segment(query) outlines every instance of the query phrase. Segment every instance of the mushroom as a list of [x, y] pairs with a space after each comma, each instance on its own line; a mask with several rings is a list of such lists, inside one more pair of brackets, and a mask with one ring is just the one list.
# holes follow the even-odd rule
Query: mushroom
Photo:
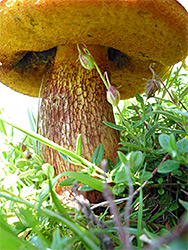
[[[126, 0], [107, 1], [87, 0], [73, 0], [69, 1], [61, 0], [1, 0], [0, 5], [1, 16], [0, 29], [1, 36], [0, 51], [0, 61], [2, 65], [0, 69], [0, 81], [15, 90], [31, 96], [38, 96], [39, 91], [42, 81], [45, 82], [40, 113], [40, 133], [44, 136], [65, 147], [74, 151], [78, 134], [82, 135], [83, 148], [82, 156], [90, 160], [95, 149], [101, 142], [105, 149], [104, 157], [115, 161], [119, 139], [117, 131], [105, 126], [103, 121], [114, 122], [112, 106], [106, 101], [106, 90], [96, 70], [85, 70], [78, 61], [77, 43], [84, 42], [93, 56], [102, 72], [108, 72], [112, 85], [118, 86], [122, 99], [133, 97], [135, 93], [143, 93], [145, 89], [145, 82], [142, 78], [150, 78], [149, 64], [155, 62], [155, 71], [159, 74], [164, 73], [167, 68], [185, 58], [188, 53], [188, 26], [188, 15], [185, 9], [175, 0]], [[63, 171], [79, 171], [80, 168], [63, 161], [57, 152], [43, 145], [41, 151], [43, 158], [54, 166], [56, 175]], [[56, 192], [61, 193], [63, 188], [56, 186]]]

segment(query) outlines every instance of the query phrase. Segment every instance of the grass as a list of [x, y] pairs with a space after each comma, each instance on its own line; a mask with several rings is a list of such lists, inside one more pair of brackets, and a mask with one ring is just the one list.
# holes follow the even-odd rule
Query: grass
[[[104, 150], [103, 145], [99, 145], [93, 155], [91, 163], [80, 155], [82, 144], [80, 136], [78, 140], [76, 153], [71, 152], [39, 135], [34, 132], [26, 130], [17, 126], [2, 116], [0, 122], [0, 129], [5, 146], [0, 153], [0, 162], [1, 168], [0, 173], [0, 230], [1, 234], [0, 249], [4, 250], [51, 249], [55, 250], [64, 249], [113, 249], [117, 250], [124, 249], [129, 250], [150, 249], [187, 249], [187, 235], [188, 221], [187, 217], [188, 203], [187, 199], [188, 151], [188, 92], [187, 75], [182, 72], [182, 65], [172, 70], [160, 91], [159, 96], [148, 99], [145, 95], [137, 95], [133, 102], [125, 101], [122, 110], [118, 107], [115, 112], [117, 124], [105, 123], [111, 127], [119, 131], [121, 136], [120, 149], [115, 165], [103, 159]], [[68, 172], [60, 174], [70, 176], [60, 184], [64, 186], [72, 185], [75, 193], [74, 206], [70, 207], [60, 201], [53, 188], [59, 176], [55, 178], [53, 167], [42, 160], [36, 149], [36, 141], [43, 143], [57, 150], [64, 159], [75, 164], [82, 166], [82, 171], [78, 173]], [[104, 191], [104, 202], [91, 206], [83, 197], [77, 193], [77, 182], [85, 183], [81, 190], [88, 190], [95, 189], [99, 191]], [[20, 144], [14, 144], [14, 129], [21, 131], [23, 138]], [[29, 116], [34, 129], [36, 125], [36, 118], [30, 112]], [[12, 127], [11, 133], [7, 132], [7, 124]], [[100, 163], [105, 171], [99, 168]], [[156, 75], [157, 80], [161, 81]]]

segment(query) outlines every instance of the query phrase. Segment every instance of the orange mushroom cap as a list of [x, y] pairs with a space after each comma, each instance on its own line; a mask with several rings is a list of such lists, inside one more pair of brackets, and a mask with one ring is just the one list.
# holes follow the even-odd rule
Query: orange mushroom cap
[[[0, 81], [22, 93], [37, 96], [44, 73], [49, 71], [50, 65], [50, 60], [46, 63], [39, 61], [34, 68], [25, 70], [15, 67], [27, 52], [40, 52], [49, 50], [60, 45], [71, 44], [75, 44], [82, 41], [87, 44], [94, 44], [116, 49], [126, 56], [130, 59], [128, 63], [118, 69], [116, 61], [109, 61], [112, 84], [121, 86], [120, 90], [121, 98], [128, 98], [133, 96], [137, 92], [143, 92], [144, 86], [143, 77], [147, 78], [149, 73], [148, 66], [150, 62], [156, 62], [158, 72], [164, 72], [167, 67], [176, 63], [184, 59], [188, 54], [188, 14], [181, 4], [175, 0], [118, 0], [114, 1], [96, 0], [73, 0], [69, 1], [61, 0], [4, 0], [0, 2], [0, 32], [1, 36], [0, 51], [0, 61], [2, 64], [0, 71]], [[147, 74], [143, 74], [144, 67]]]

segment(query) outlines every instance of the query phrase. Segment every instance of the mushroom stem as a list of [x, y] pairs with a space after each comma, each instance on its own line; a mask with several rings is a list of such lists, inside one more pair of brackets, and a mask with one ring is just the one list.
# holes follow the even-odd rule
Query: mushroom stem
[[[114, 130], [104, 125], [103, 121], [108, 121], [114, 123], [114, 118], [112, 106], [108, 102], [106, 98], [106, 89], [96, 69], [90, 70], [84, 69], [81, 64], [77, 62], [78, 54], [76, 45], [68, 45], [66, 46], [59, 46], [57, 50], [56, 56], [53, 62], [52, 69], [44, 91], [43, 96], [40, 113], [40, 133], [44, 136], [65, 147], [66, 148], [75, 152], [77, 139], [78, 135], [81, 134], [82, 142], [82, 156], [89, 160], [90, 160], [94, 151], [99, 144], [103, 144], [105, 149], [104, 158], [110, 158], [114, 163], [117, 156], [117, 150], [119, 138], [117, 131]], [[74, 165], [64, 161], [56, 151], [41, 144], [41, 153], [44, 160], [51, 163], [54, 166], [56, 175], [65, 171], [79, 171], [80, 167]], [[91, 51], [95, 58], [96, 63], [98, 64], [102, 72], [108, 71], [107, 53], [105, 48], [101, 46], [96, 46], [89, 46], [89, 50]], [[63, 190], [61, 186], [56, 186], [57, 193], [61, 194]]]

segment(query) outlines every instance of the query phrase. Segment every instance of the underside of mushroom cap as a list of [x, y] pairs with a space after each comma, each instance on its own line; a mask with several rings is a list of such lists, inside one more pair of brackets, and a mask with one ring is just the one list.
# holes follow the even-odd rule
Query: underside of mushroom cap
[[[45, 85], [50, 73], [51, 67], [51, 63], [54, 59], [56, 51], [56, 47], [52, 49], [47, 51], [41, 52], [29, 52], [19, 61], [18, 61], [11, 66], [4, 67], [0, 67], [0, 81], [16, 91], [30, 96], [37, 97], [39, 96], [39, 92], [44, 89]], [[140, 94], [145, 91], [145, 87], [146, 79], [150, 79], [152, 75], [149, 69], [149, 65], [152, 61], [142, 61], [138, 59], [129, 58], [127, 55], [123, 54], [119, 51], [111, 48], [106, 48], [106, 52], [108, 56], [109, 75], [111, 84], [116, 87], [117, 87], [121, 95], [121, 99], [127, 99], [135, 96], [135, 92]], [[161, 76], [165, 73], [168, 68], [160, 63], [155, 63], [154, 71]], [[112, 52], [109, 55], [109, 51], [114, 51], [112, 57]], [[95, 59], [95, 54], [93, 54], [93, 55]], [[76, 65], [76, 59], [75, 62]]]

